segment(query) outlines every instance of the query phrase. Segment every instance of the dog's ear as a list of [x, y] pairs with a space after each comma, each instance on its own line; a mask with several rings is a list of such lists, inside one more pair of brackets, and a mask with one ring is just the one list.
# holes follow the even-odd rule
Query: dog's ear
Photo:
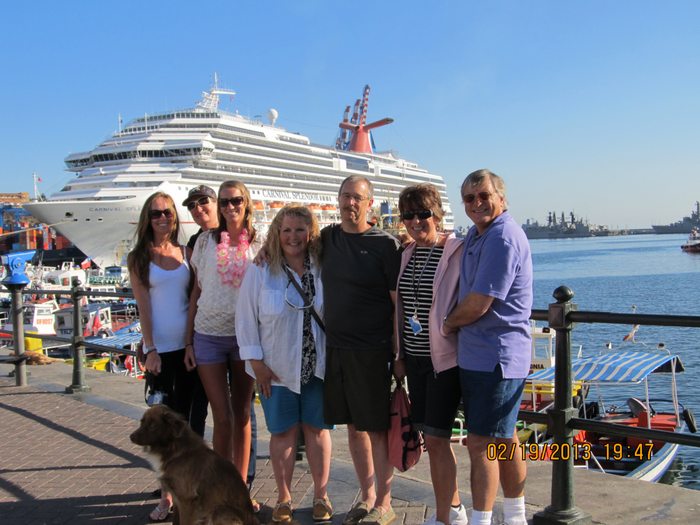
[[171, 410], [169, 410], [163, 414], [168, 427], [170, 429], [173, 440], [179, 438], [187, 431], [188, 424], [180, 414], [175, 412]]

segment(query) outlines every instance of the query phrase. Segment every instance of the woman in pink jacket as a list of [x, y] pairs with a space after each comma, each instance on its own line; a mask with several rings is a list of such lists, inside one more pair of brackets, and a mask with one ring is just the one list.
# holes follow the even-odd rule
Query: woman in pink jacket
[[424, 523], [467, 525], [466, 511], [460, 502], [456, 478], [456, 460], [450, 444], [451, 432], [461, 397], [457, 356], [457, 333], [446, 335], [441, 331], [443, 319], [456, 305], [463, 241], [441, 231], [441, 223], [444, 213], [440, 196], [436, 186], [426, 183], [407, 187], [400, 194], [399, 205], [402, 221], [411, 240], [403, 253], [399, 278], [395, 317], [399, 355], [396, 364], [397, 376], [406, 373], [412, 407], [412, 420], [423, 432], [428, 453], [436, 502], [436, 514]]

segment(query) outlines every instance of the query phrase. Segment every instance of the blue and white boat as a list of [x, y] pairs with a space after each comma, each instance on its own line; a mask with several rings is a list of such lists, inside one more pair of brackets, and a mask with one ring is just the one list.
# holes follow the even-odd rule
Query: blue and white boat
[[[613, 385], [641, 385], [644, 389], [643, 400], [633, 397], [627, 399], [625, 406], [605, 405], [601, 394], [595, 401], [586, 402], [584, 397], [580, 406], [580, 417], [632, 427], [638, 427], [675, 432], [696, 431], [695, 421], [691, 412], [683, 407], [678, 398], [677, 391], [676, 374], [685, 370], [679, 356], [663, 351], [623, 351], [605, 353], [600, 355], [572, 360], [572, 375], [575, 381], [581, 381], [589, 385], [589, 395], [594, 396], [604, 388]], [[580, 431], [575, 437], [576, 451], [572, 452], [576, 464], [604, 472], [641, 480], [655, 482], [666, 472], [677, 453], [679, 445], [660, 441], [610, 435], [600, 432]], [[652, 374], [670, 377], [670, 398], [658, 399], [649, 397], [649, 379]], [[532, 373], [528, 378], [534, 382], [550, 382], [554, 380], [554, 367]]]

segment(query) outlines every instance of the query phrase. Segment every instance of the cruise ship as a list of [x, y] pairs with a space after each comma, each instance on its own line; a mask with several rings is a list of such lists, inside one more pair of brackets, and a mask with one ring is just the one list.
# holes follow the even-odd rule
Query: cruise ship
[[357, 100], [351, 115], [350, 106], [346, 107], [334, 147], [314, 144], [305, 136], [287, 131], [276, 124], [278, 113], [273, 108], [268, 111], [269, 123], [219, 109], [220, 96], [233, 97], [234, 91], [219, 87], [215, 77], [214, 85], [193, 108], [146, 115], [131, 121], [91, 151], [71, 154], [65, 160], [68, 170], [76, 174], [60, 191], [45, 200], [28, 203], [23, 206], [34, 216], [68, 238], [100, 267], [123, 263], [133, 241], [139, 213], [146, 198], [157, 190], [173, 195], [183, 226], [183, 241], [197, 230], [187, 210], [180, 206], [190, 188], [204, 183], [215, 189], [225, 180], [236, 179], [246, 183], [254, 202], [256, 227], [264, 232], [277, 211], [288, 202], [310, 206], [322, 225], [338, 222], [337, 197], [340, 182], [349, 175], [362, 175], [371, 180], [375, 188], [373, 217], [385, 228], [398, 227], [397, 202], [399, 193], [404, 186], [428, 181], [439, 188], [445, 209], [444, 228], [451, 231], [454, 221], [443, 178], [389, 152], [375, 152], [371, 130], [392, 122], [389, 118], [366, 123], [370, 88], [366, 85], [362, 98]]

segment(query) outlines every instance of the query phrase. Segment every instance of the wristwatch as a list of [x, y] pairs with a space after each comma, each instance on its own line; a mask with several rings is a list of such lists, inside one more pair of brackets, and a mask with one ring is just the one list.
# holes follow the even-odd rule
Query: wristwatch
[[145, 355], [152, 351], [156, 351], [158, 349], [154, 346], [148, 346], [144, 345], [144, 349], [143, 351], [144, 355]]

